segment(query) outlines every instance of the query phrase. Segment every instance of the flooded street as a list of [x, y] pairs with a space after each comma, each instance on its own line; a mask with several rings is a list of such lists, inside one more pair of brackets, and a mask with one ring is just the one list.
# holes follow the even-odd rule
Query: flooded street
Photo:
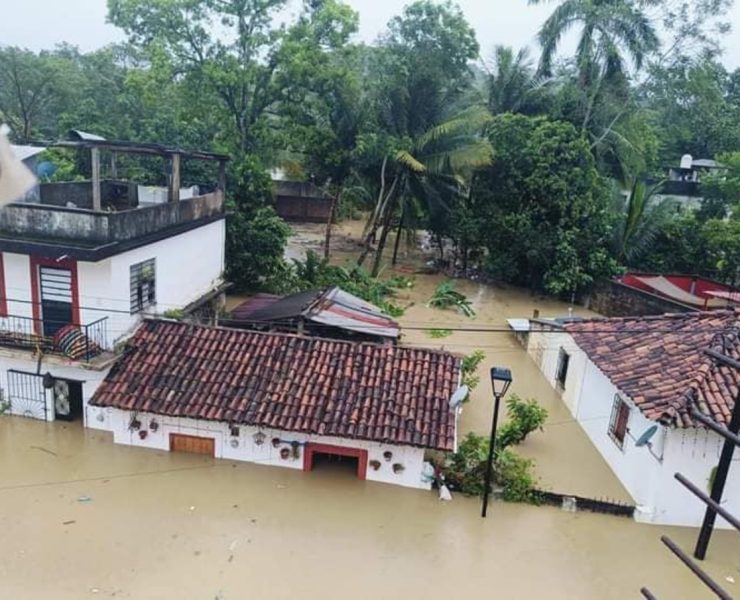
[[[479, 519], [479, 501], [458, 496], [452, 503], [439, 503], [436, 494], [359, 481], [341, 469], [308, 473], [114, 445], [108, 435], [73, 426], [12, 417], [1, 419], [0, 430], [0, 599], [53, 598], [57, 600], [104, 597], [145, 599], [342, 598], [452, 598], [481, 596], [500, 598], [635, 598], [641, 585], [648, 584], [660, 598], [689, 599], [706, 597], [701, 585], [660, 545], [659, 534], [667, 532], [685, 547], [691, 547], [694, 531], [639, 525], [625, 518], [566, 513], [554, 508], [494, 503], [486, 520]], [[713, 543], [707, 568], [723, 582], [726, 575], [737, 575], [737, 549], [729, 532], [718, 532]]]
[[[326, 464], [310, 473], [190, 455], [114, 445], [109, 434], [83, 429], [80, 424], [48, 423], [16, 417], [1, 417], [0, 426], [0, 600], [105, 598], [225, 600], [251, 598], [361, 599], [486, 598], [624, 599], [638, 597], [640, 587], [647, 584], [659, 598], [686, 600], [708, 597], [704, 587], [658, 541], [666, 533], [686, 549], [693, 548], [695, 530], [642, 525], [625, 518], [583, 513], [567, 513], [555, 508], [493, 502], [487, 519], [481, 520], [479, 500], [456, 495], [451, 503], [441, 503], [435, 493], [361, 481], [341, 465]], [[480, 370], [481, 383], [462, 413], [461, 431], [489, 432], [492, 404], [487, 373], [493, 364], [511, 368], [514, 380], [511, 392], [538, 399], [551, 413], [544, 431], [533, 434], [516, 451], [535, 459], [541, 488], [582, 495], [631, 500], [529, 357], [506, 329], [506, 317], [530, 317], [535, 307], [544, 316], [567, 314], [569, 305], [531, 296], [525, 291], [460, 281], [457, 288], [472, 300], [478, 317], [470, 320], [455, 312], [430, 309], [425, 305], [442, 275], [415, 275], [415, 286], [399, 295], [398, 303], [408, 307], [402, 321], [405, 344], [446, 349], [463, 355], [479, 349], [487, 353]], [[737, 585], [726, 582], [726, 576], [740, 580], [740, 552], [734, 532], [716, 531], [705, 568], [732, 592]], [[357, 256], [358, 221], [336, 227], [334, 262]], [[301, 226], [289, 249], [296, 258], [308, 248], [321, 249], [323, 227]], [[427, 328], [458, 329], [442, 340], [429, 337]], [[405, 258], [399, 271], [409, 275], [419, 257]]]

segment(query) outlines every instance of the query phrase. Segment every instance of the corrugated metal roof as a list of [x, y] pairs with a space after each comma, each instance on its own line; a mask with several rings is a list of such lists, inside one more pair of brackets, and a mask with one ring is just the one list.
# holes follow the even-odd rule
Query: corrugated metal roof
[[37, 146], [19, 145], [11, 145], [11, 149], [15, 157], [19, 160], [23, 161], [29, 158], [39, 154], [46, 150], [46, 147]]
[[232, 318], [236, 320], [259, 322], [270, 322], [294, 320], [301, 318], [316, 323], [373, 336], [397, 338], [400, 333], [400, 327], [395, 321], [383, 313], [378, 307], [336, 287], [325, 290], [312, 290], [291, 295], [280, 299], [259, 295], [241, 304], [232, 311]]

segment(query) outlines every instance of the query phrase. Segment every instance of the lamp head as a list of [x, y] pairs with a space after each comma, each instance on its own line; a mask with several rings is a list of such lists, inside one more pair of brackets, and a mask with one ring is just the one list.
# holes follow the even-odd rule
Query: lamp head
[[499, 367], [492, 367], [490, 372], [493, 391], [495, 396], [503, 397], [506, 393], [513, 380], [510, 369]]

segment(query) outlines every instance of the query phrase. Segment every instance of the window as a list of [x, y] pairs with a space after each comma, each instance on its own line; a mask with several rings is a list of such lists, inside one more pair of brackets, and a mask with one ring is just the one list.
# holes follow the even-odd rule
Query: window
[[561, 389], [565, 389], [565, 384], [567, 377], [570, 356], [561, 347], [559, 354], [558, 365], [556, 375], [556, 381], [558, 385]]
[[629, 405], [617, 394], [614, 398], [612, 410], [609, 425], [609, 435], [619, 448], [623, 447], [626, 434], [630, 411]]
[[156, 278], [155, 259], [150, 259], [130, 266], [130, 311], [132, 315], [156, 304]]

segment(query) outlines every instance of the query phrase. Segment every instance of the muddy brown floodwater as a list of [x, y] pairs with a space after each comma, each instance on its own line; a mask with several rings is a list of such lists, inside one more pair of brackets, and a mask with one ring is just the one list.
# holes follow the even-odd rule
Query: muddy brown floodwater
[[[452, 503], [441, 503], [433, 493], [359, 481], [342, 469], [318, 469], [311, 473], [114, 445], [109, 434], [87, 430], [76, 424], [50, 423], [4, 416], [0, 420], [0, 599], [71, 599], [105, 597], [144, 599], [337, 599], [496, 598], [617, 599], [638, 597], [639, 587], [647, 584], [659, 598], [693, 599], [709, 597], [702, 586], [658, 541], [665, 532], [685, 548], [692, 548], [695, 530], [639, 525], [628, 519], [499, 502], [493, 503], [486, 520], [479, 518], [479, 501], [456, 495]], [[538, 398], [551, 412], [544, 432], [535, 434], [517, 450], [536, 459], [542, 485], [561, 491], [630, 499], [523, 351], [507, 333], [457, 332], [442, 340], [431, 339], [424, 331], [408, 330], [405, 342], [464, 353], [480, 348], [487, 354], [481, 373], [493, 364], [509, 365], [515, 378], [513, 392]], [[415, 287], [399, 300], [410, 306], [401, 322], [408, 327], [469, 327], [504, 328], [507, 316], [529, 316], [535, 307], [544, 315], [566, 313], [568, 306], [515, 290], [461, 282], [460, 287], [473, 301], [479, 316], [472, 322], [451, 312], [431, 310], [424, 305], [440, 277], [419, 274]], [[716, 532], [705, 568], [733, 592], [728, 576], [740, 580], [738, 545], [732, 532]], [[490, 392], [483, 382], [463, 412], [462, 429], [487, 432], [490, 421]], [[356, 222], [338, 228], [336, 261], [355, 254]], [[323, 239], [321, 227], [303, 226], [290, 246], [295, 256]], [[419, 257], [411, 256], [402, 268], [410, 267]]]

